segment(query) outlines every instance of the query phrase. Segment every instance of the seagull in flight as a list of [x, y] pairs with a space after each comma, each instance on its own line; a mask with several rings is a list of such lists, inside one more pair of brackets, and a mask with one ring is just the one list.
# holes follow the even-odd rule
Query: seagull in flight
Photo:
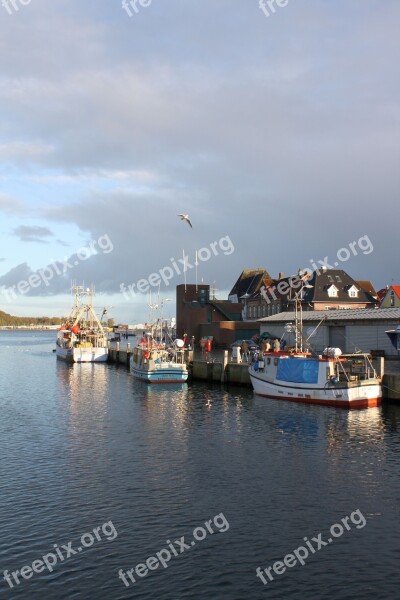
[[188, 214], [179, 214], [178, 216], [182, 219], [180, 220], [186, 221], [187, 221], [187, 222], [190, 226], [192, 229], [192, 225]]

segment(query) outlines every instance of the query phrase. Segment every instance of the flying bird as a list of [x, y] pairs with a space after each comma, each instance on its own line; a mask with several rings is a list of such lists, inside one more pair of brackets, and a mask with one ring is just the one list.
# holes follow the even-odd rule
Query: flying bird
[[180, 214], [178, 215], [181, 219], [182, 220], [187, 221], [187, 222], [190, 226], [191, 227], [192, 227], [191, 220], [190, 222], [189, 215], [185, 214]]

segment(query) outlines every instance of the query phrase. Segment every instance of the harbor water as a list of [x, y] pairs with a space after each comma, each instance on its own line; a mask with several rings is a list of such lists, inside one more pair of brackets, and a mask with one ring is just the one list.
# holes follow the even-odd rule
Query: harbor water
[[399, 597], [400, 406], [386, 404], [378, 408], [356, 411], [283, 402], [256, 397], [251, 389], [198, 383], [153, 386], [136, 381], [124, 366], [101, 364], [67, 365], [55, 359], [55, 332], [0, 332], [0, 475], [0, 594], [2, 598], [38, 600], [91, 599], [186, 600], [345, 599], [382, 600]]

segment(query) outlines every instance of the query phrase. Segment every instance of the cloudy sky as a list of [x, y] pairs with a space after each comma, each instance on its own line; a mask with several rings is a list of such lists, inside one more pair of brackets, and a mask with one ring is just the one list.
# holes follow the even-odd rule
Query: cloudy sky
[[[223, 299], [244, 268], [265, 267], [273, 278], [281, 271], [287, 276], [320, 260], [339, 265], [356, 279], [371, 279], [377, 289], [400, 279], [397, 247], [400, 175], [399, 128], [399, 41], [400, 3], [396, 0], [288, 0], [285, 6], [260, 7], [258, 0], [151, 0], [123, 5], [120, 0], [12, 0], [5, 0], [0, 7], [0, 233], [0, 309], [19, 315], [65, 314], [69, 310], [71, 280], [95, 284], [98, 305], [109, 307], [116, 320], [134, 322], [146, 319], [149, 290], [157, 294], [159, 280], [161, 297], [175, 299], [175, 285], [183, 282], [183, 250], [187, 258], [187, 282], [195, 282], [194, 254], [199, 251], [198, 279], [215, 286]], [[178, 218], [178, 213], [189, 213], [193, 228]]]

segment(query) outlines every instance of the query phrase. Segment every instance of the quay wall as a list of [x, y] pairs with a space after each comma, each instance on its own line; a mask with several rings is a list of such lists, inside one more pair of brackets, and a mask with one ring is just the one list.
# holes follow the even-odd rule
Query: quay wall
[[[194, 380], [218, 382], [232, 384], [251, 386], [247, 363], [239, 363], [229, 360], [229, 355], [227, 351], [212, 351], [207, 361], [202, 357], [200, 352], [196, 352], [194, 358], [189, 364], [189, 370], [190, 378]], [[392, 360], [386, 359], [384, 363], [384, 373], [382, 385], [383, 390], [383, 399], [396, 402], [400, 402], [400, 359]], [[120, 348], [110, 347], [109, 352], [109, 362], [125, 366], [129, 369], [129, 364], [131, 352], [131, 348]]]

